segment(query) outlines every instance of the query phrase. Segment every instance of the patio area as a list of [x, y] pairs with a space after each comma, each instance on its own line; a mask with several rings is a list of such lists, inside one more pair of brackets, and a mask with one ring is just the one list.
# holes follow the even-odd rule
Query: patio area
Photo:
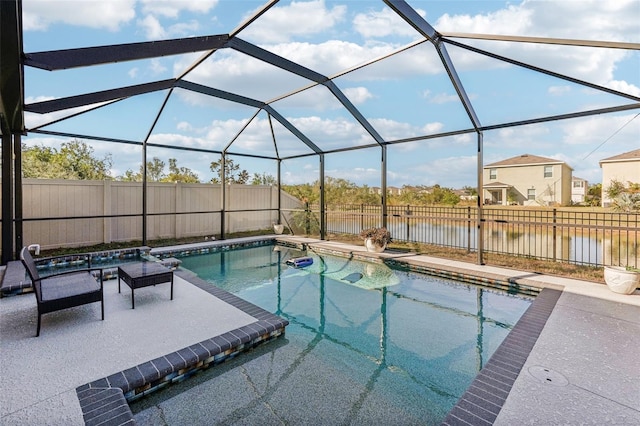
[[[201, 281], [180, 271], [176, 274], [174, 300], [170, 301], [168, 284], [145, 288], [136, 294], [136, 309], [131, 309], [130, 292], [117, 293], [117, 280], [105, 281], [105, 321], [100, 321], [98, 303], [44, 316], [41, 337], [35, 338], [36, 307], [32, 294], [0, 299], [0, 366], [2, 370], [0, 399], [2, 424], [13, 425], [42, 424], [86, 424], [78, 389], [107, 378], [106, 386], [115, 386], [114, 379], [119, 373], [136, 369], [152, 360], [169, 359], [174, 354], [220, 336], [228, 336], [264, 321], [274, 321], [276, 317], [261, 310], [251, 311], [251, 307], [203, 290]], [[495, 424], [640, 424], [640, 368], [636, 362], [640, 336], [640, 290], [629, 296], [612, 293], [604, 285], [434, 258], [388, 252], [378, 255], [440, 270], [479, 276], [494, 280], [501, 278], [555, 292], [548, 314], [523, 318], [516, 327], [533, 339], [530, 353], [520, 354], [524, 364], [512, 380], [500, 380], [499, 370], [488, 364], [447, 419], [447, 424], [485, 424], [487, 420], [480, 420], [489, 413]], [[292, 237], [280, 237], [290, 243], [310, 245], [317, 249], [362, 254], [362, 248], [358, 246]], [[495, 387], [494, 397], [504, 394], [503, 402], [479, 398], [474, 389]], [[529, 333], [528, 322], [540, 322], [540, 335]], [[257, 419], [275, 415], [265, 412], [256, 403]], [[513, 331], [498, 351], [514, 344]], [[120, 423], [115, 417], [110, 424], [125, 424], [133, 421], [130, 416]], [[520, 351], [527, 345], [517, 341]]]

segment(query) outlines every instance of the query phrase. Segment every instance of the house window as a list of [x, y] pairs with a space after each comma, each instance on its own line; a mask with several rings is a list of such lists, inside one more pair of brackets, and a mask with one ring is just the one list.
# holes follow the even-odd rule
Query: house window
[[553, 166], [544, 166], [544, 177], [546, 178], [553, 177]]
[[583, 181], [574, 181], [573, 183], [573, 187], [576, 188], [582, 188], [584, 183]]
[[535, 200], [535, 189], [528, 189], [527, 196], [528, 200]]
[[489, 178], [492, 179], [497, 179], [497, 169], [495, 168], [491, 168], [489, 172]]

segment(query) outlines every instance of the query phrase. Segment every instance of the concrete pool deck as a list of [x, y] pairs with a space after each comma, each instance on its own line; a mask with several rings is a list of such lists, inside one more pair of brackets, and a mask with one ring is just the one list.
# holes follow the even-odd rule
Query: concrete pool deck
[[[118, 294], [116, 280], [105, 281], [105, 321], [100, 321], [98, 303], [44, 316], [41, 337], [35, 338], [36, 307], [32, 294], [0, 299], [0, 423], [10, 425], [45, 424], [85, 424], [76, 388], [220, 335], [249, 326], [257, 321], [254, 316], [190, 283], [195, 278], [180, 274], [176, 279], [174, 301], [169, 301], [169, 284], [148, 288], [136, 293], [136, 309], [132, 311], [129, 288]], [[398, 259], [413, 264], [495, 279], [500, 277], [513, 283], [556, 290], [559, 295], [532, 348], [500, 407], [494, 406], [494, 420], [486, 423], [472, 421], [465, 414], [486, 410], [491, 401], [461, 406], [464, 416], [446, 418], [449, 424], [640, 424], [640, 367], [636, 361], [640, 345], [640, 290], [628, 296], [611, 293], [605, 285], [404, 253], [385, 252], [379, 255], [364, 253], [361, 246], [284, 236], [277, 238], [289, 244], [303, 244], [313, 248], [387, 259]]]

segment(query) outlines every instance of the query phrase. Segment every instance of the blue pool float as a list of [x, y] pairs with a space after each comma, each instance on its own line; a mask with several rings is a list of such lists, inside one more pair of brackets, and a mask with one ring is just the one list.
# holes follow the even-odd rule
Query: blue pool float
[[288, 266], [289, 265], [299, 268], [308, 266], [312, 264], [313, 264], [313, 260], [311, 257], [305, 256], [306, 257], [301, 257], [289, 259], [285, 262]]

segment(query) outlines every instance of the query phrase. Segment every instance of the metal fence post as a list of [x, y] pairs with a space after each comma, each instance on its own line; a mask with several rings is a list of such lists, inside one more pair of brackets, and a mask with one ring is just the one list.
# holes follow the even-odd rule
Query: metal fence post
[[412, 214], [411, 211], [410, 206], [408, 203], [405, 211], [406, 219], [406, 240], [409, 241], [410, 241], [410, 217], [408, 217]]
[[470, 253], [471, 251], [471, 208], [469, 205], [467, 208], [467, 253]]
[[557, 222], [557, 210], [555, 207], [553, 210], [553, 225], [552, 230], [553, 250], [553, 261], [556, 261], [556, 244], [557, 234], [556, 236], [557, 230], [556, 224]]

